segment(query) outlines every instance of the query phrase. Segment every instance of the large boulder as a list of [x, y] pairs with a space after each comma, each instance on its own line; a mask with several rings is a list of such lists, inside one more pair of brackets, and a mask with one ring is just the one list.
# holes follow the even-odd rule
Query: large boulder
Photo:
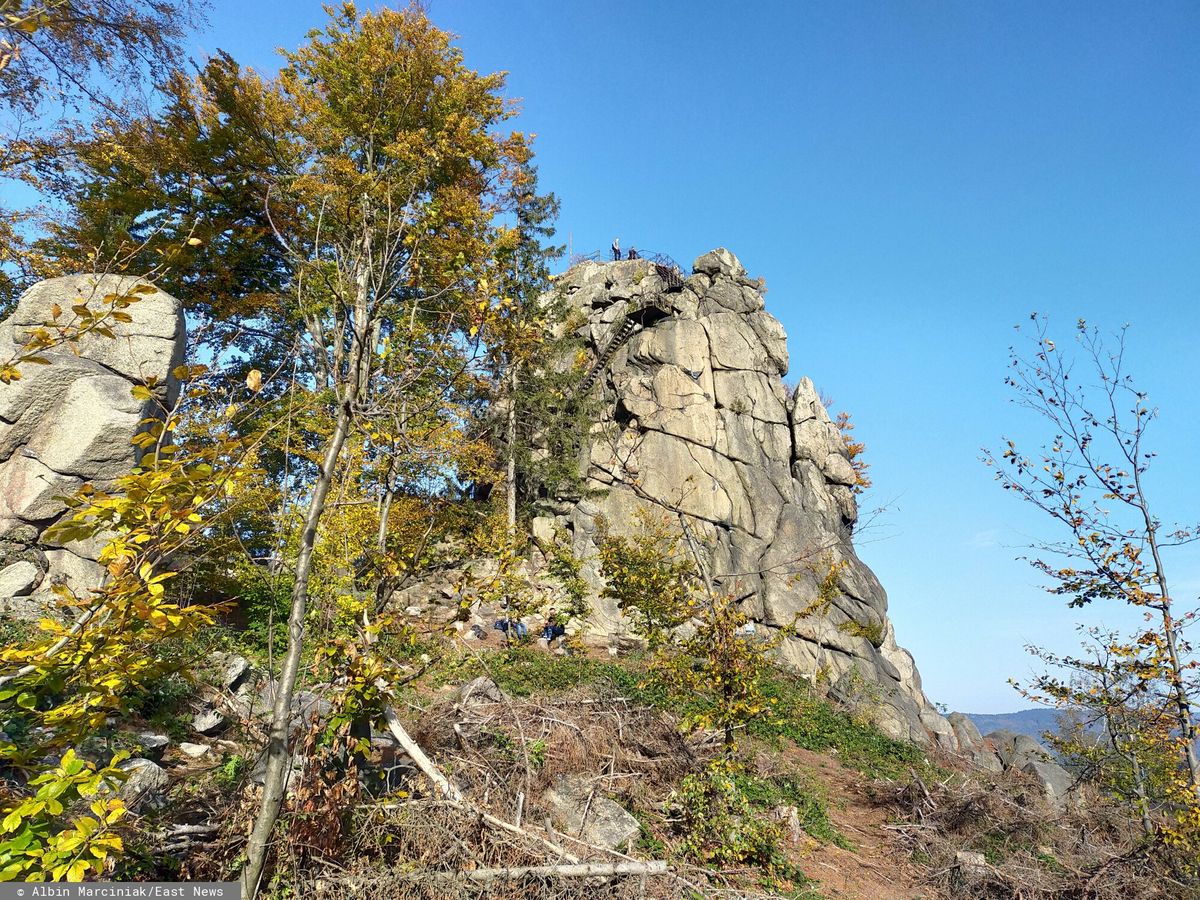
[[1035, 781], [1047, 799], [1059, 806], [1064, 806], [1071, 801], [1078, 780], [1062, 766], [1057, 763], [1040, 743], [1032, 737], [1005, 729], [1001, 729], [990, 733], [986, 737], [986, 743], [992, 747], [1004, 771], [1015, 770], [1023, 773]]
[[641, 827], [637, 819], [616, 802], [592, 789], [581, 779], [561, 778], [543, 796], [543, 802], [549, 810], [552, 820], [558, 829], [591, 845], [616, 850], [626, 847], [640, 835]]
[[[625, 627], [615, 603], [602, 595], [595, 534], [601, 515], [613, 533], [633, 533], [639, 526], [639, 514], [683, 513], [718, 587], [743, 599], [745, 612], [769, 629], [795, 625], [795, 635], [782, 642], [781, 656], [803, 673], [833, 685], [836, 694], [867, 712], [892, 736], [953, 749], [958, 745], [956, 732], [925, 698], [912, 657], [897, 644], [887, 613], [887, 593], [855, 552], [851, 535], [858, 515], [855, 490], [857, 475], [841, 433], [808, 377], [789, 392], [781, 379], [788, 367], [787, 337], [780, 323], [764, 309], [762, 279], [751, 279], [733, 252], [719, 248], [696, 259], [691, 276], [665, 277], [660, 266], [645, 260], [578, 264], [555, 281], [582, 323], [577, 332], [590, 346], [595, 362], [591, 390], [602, 393], [601, 411], [580, 462], [586, 480], [584, 496], [561, 510], [562, 498], [549, 498], [543, 532], [567, 533], [592, 589], [593, 629], [618, 637]], [[821, 585], [832, 572], [838, 590], [832, 603], [812, 612]]]
[[0, 610], [36, 616], [54, 585], [63, 584], [82, 596], [100, 585], [104, 573], [96, 561], [101, 541], [63, 547], [43, 544], [41, 536], [67, 509], [60, 497], [71, 494], [86, 482], [105, 490], [139, 462], [141, 452], [130, 441], [148, 418], [161, 418], [178, 397], [179, 383], [172, 371], [183, 362], [185, 335], [184, 315], [178, 300], [137, 278], [113, 275], [75, 275], [45, 280], [33, 286], [21, 297], [12, 315], [0, 325], [0, 360], [12, 359], [24, 347], [32, 330], [53, 323], [68, 327], [79, 305], [98, 313], [111, 308], [115, 297], [134, 297], [137, 301], [119, 311], [120, 317], [105, 322], [113, 337], [92, 330], [74, 343], [53, 347], [38, 354], [46, 364], [26, 363], [19, 367], [20, 378], [0, 388], [0, 558], [8, 564], [0, 575]]

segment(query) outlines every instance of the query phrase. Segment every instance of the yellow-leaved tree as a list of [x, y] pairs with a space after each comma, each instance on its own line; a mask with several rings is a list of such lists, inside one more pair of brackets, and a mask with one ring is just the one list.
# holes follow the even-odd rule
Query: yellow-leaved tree
[[[1046, 318], [1033, 314], [1028, 355], [1014, 349], [1007, 383], [1016, 394], [1014, 401], [1040, 416], [1049, 427], [1049, 437], [1036, 453], [1028, 456], [1011, 440], [999, 454], [988, 452], [984, 459], [1001, 485], [1052, 518], [1064, 539], [1037, 543], [1031, 564], [1049, 580], [1048, 591], [1080, 609], [1117, 604], [1140, 613], [1145, 624], [1131, 640], [1097, 633], [1098, 651], [1082, 659], [1043, 657], [1088, 679], [1082, 690], [1049, 676], [1035, 686], [1037, 694], [1066, 707], [1079, 703], [1098, 714], [1101, 727], [1118, 729], [1113, 749], [1132, 765], [1133, 793], [1140, 817], [1147, 807], [1137, 796], [1147, 789], [1146, 773], [1136, 774], [1149, 757], [1171, 756], [1168, 816], [1175, 822], [1168, 839], [1196, 846], [1200, 833], [1200, 761], [1193, 705], [1197, 664], [1184, 634], [1194, 616], [1173, 592], [1168, 567], [1173, 551], [1197, 538], [1195, 529], [1166, 525], [1156, 513], [1147, 474], [1155, 457], [1146, 436], [1156, 411], [1128, 373], [1124, 330], [1110, 339], [1081, 319], [1072, 330], [1084, 364], [1078, 369], [1068, 346], [1051, 338]], [[1141, 762], [1134, 763], [1129, 755], [1140, 747]]]

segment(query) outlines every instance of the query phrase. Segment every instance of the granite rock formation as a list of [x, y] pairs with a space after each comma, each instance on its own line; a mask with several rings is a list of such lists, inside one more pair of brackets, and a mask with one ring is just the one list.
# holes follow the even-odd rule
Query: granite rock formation
[[[753, 619], [770, 629], [795, 622], [801, 636], [783, 641], [783, 659], [811, 677], [828, 679], [834, 695], [868, 711], [882, 728], [894, 737], [955, 748], [955, 731], [925, 698], [912, 657], [896, 643], [883, 587], [856, 554], [851, 538], [857, 518], [856, 475], [840, 432], [807, 377], [789, 391], [782, 380], [790, 365], [783, 326], [765, 309], [762, 281], [750, 278], [734, 254], [720, 248], [697, 258], [690, 276], [646, 260], [578, 264], [558, 278], [555, 286], [587, 320], [581, 330], [596, 360], [588, 389], [603, 392], [602, 417], [593, 427], [581, 463], [588, 489], [582, 499], [558, 498], [534, 525], [545, 532], [567, 528], [590, 583], [600, 586], [595, 537], [599, 516], [617, 533], [635, 530], [641, 510], [673, 516], [682, 513], [703, 549], [714, 582], [741, 599]], [[596, 596], [594, 626], [616, 634], [622, 627], [616, 608]], [[810, 610], [831, 567], [837, 568], [837, 596], [826, 609]]]
[[[19, 615], [39, 615], [52, 585], [61, 582], [82, 595], [102, 582], [103, 571], [95, 559], [100, 547], [76, 544], [66, 547], [44, 543], [42, 535], [67, 510], [61, 498], [88, 482], [103, 490], [137, 464], [140, 452], [130, 443], [145, 418], [157, 415], [175, 400], [179, 386], [171, 371], [183, 362], [185, 327], [180, 302], [158, 290], [142, 294], [126, 311], [133, 321], [111, 323], [114, 338], [91, 332], [72, 346], [59, 346], [41, 354], [49, 365], [24, 365], [21, 379], [0, 387], [0, 608]], [[129, 294], [140, 279], [111, 275], [76, 275], [45, 280], [33, 286], [21, 297], [12, 315], [0, 325], [0, 354], [9, 359], [24, 345], [29, 330], [51, 321], [55, 305], [69, 317], [71, 307], [82, 303], [96, 310], [104, 307], [106, 297]], [[151, 400], [136, 399], [130, 391], [137, 385], [152, 386]]]

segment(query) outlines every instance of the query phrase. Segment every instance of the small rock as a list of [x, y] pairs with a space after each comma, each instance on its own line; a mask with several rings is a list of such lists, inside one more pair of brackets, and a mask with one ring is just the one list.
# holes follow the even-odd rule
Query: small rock
[[164, 793], [169, 784], [169, 777], [164, 769], [151, 760], [143, 758], [133, 758], [121, 764], [120, 768], [129, 774], [118, 790], [118, 795], [132, 811], [137, 811], [144, 808], [160, 808], [165, 802]]
[[954, 867], [958, 881], [970, 883], [978, 881], [988, 876], [990, 872], [990, 868], [983, 853], [970, 851], [958, 851], [956, 854]]
[[26, 546], [32, 546], [38, 542], [39, 534], [35, 526], [27, 524], [21, 524], [11, 527], [3, 536], [3, 540]]
[[8, 598], [28, 595], [37, 585], [40, 581], [43, 573], [32, 563], [26, 560], [19, 560], [0, 570], [0, 597]]
[[1037, 761], [1048, 761], [1050, 758], [1044, 747], [1036, 740], [1028, 735], [1017, 733], [1004, 728], [987, 734], [986, 738], [995, 749], [1005, 769], [1023, 769], [1027, 763]]
[[980, 768], [990, 773], [997, 774], [1003, 772], [1004, 768], [999, 756], [993, 751], [985, 747], [983, 748], [969, 751], [969, 755], [973, 762]]
[[552, 546], [556, 540], [556, 531], [555, 522], [553, 518], [542, 516], [537, 516], [532, 519], [531, 526], [532, 535], [536, 541], [545, 546]]
[[1021, 771], [1035, 779], [1048, 799], [1059, 806], [1065, 805], [1076, 781], [1073, 775], [1057, 763], [1045, 760], [1030, 760], [1021, 767]]
[[593, 845], [615, 850], [628, 845], [641, 834], [641, 824], [618, 803], [591, 790], [583, 780], [560, 778], [552, 789], [542, 795], [557, 826], [564, 832]]
[[221, 730], [227, 723], [226, 717], [220, 712], [211, 707], [200, 710], [193, 718], [192, 723], [193, 730], [202, 735], [211, 735]]
[[504, 693], [494, 681], [484, 676], [480, 676], [465, 684], [459, 689], [457, 700], [459, 706], [465, 709], [474, 706], [504, 702]]
[[424, 611], [422, 607], [414, 605], [406, 607], [405, 614], [411, 617], [418, 617], [422, 615]]
[[780, 805], [772, 809], [770, 818], [783, 824], [787, 838], [793, 843], [798, 843], [804, 834], [799, 815], [799, 811], [797, 807], [790, 805]]
[[202, 757], [209, 753], [211, 749], [208, 745], [186, 742], [181, 742], [178, 746], [179, 751], [190, 758], [197, 759]]
[[142, 732], [137, 735], [137, 740], [144, 757], [156, 761], [160, 760], [171, 742], [167, 735], [153, 732]]
[[[291, 758], [291, 764], [287, 775], [285, 791], [289, 796], [293, 793], [302, 775], [306, 761], [304, 755], [295, 752]], [[267, 765], [267, 753], [264, 749], [260, 754], [251, 770], [249, 777], [254, 784], [263, 785], [265, 781]]]
[[250, 662], [244, 657], [237, 654], [218, 652], [212, 654], [210, 658], [213, 666], [218, 672], [218, 686], [234, 691], [245, 679], [252, 669]]
[[332, 704], [326, 699], [311, 691], [301, 690], [292, 697], [291, 704], [291, 723], [293, 728], [298, 726], [309, 727], [316, 721], [326, 718], [332, 711]]

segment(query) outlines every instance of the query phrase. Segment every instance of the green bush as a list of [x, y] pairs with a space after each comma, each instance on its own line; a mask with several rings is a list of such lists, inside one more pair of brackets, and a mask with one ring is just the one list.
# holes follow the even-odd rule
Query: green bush
[[262, 658], [267, 655], [269, 647], [273, 647], [275, 654], [281, 654], [288, 644], [287, 625], [291, 602], [292, 584], [290, 577], [269, 578], [263, 573], [255, 571], [248, 574], [241, 584], [238, 605], [246, 624], [235, 640], [249, 654]]
[[670, 799], [670, 808], [681, 836], [680, 853], [701, 864], [722, 867], [748, 865], [770, 868], [783, 859], [779, 844], [783, 834], [780, 825], [761, 814], [744, 790], [736, 768], [724, 760], [719, 760], [700, 772], [686, 776]]
[[814, 782], [798, 774], [779, 775], [763, 778], [743, 773], [734, 776], [739, 788], [753, 806], [765, 812], [781, 804], [797, 808], [801, 826], [812, 838], [853, 851], [853, 846], [836, 828], [829, 817], [828, 803], [823, 789]]

